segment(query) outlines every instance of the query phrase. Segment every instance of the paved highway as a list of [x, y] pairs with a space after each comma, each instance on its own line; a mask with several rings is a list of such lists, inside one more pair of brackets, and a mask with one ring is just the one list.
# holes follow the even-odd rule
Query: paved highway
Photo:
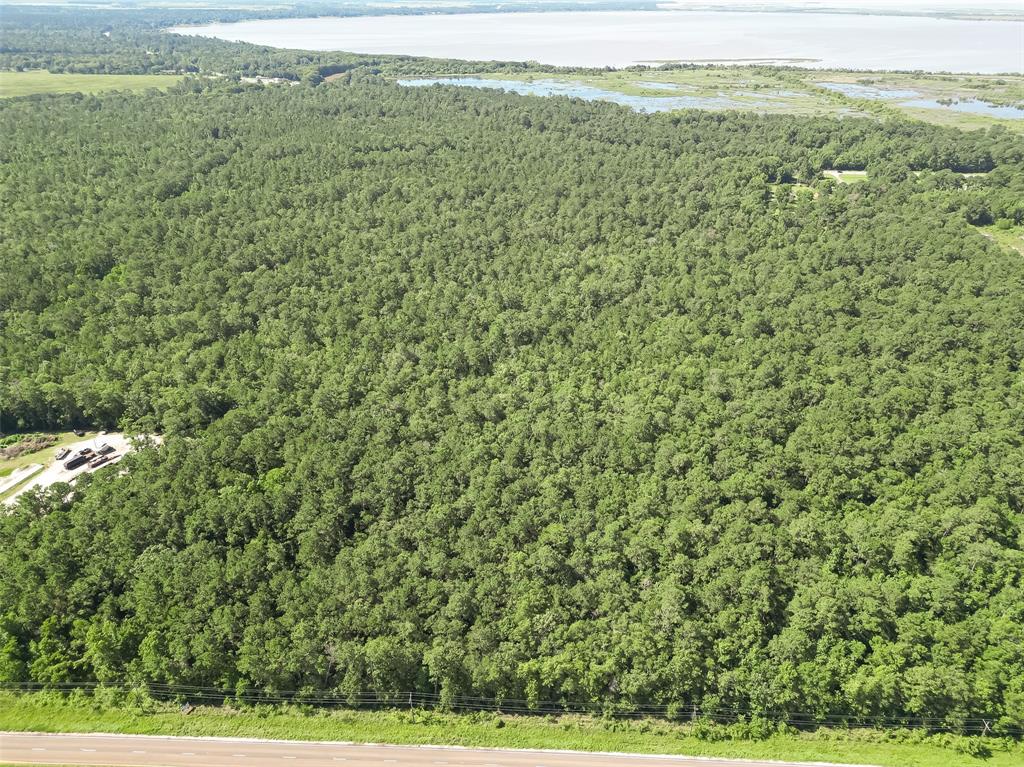
[[105, 735], [68, 735], [33, 733], [0, 733], [0, 762], [28, 764], [88, 765], [154, 767], [429, 767], [648, 767], [805, 767], [807, 763], [734, 760], [700, 758], [543, 751], [474, 749], [277, 741], [224, 738], [199, 738]]

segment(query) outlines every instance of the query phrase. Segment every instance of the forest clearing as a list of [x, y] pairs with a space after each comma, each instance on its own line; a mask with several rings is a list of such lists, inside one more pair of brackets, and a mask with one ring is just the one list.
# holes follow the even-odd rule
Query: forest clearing
[[[73, 483], [79, 476], [119, 462], [136, 447], [132, 439], [119, 432], [94, 432], [83, 438], [71, 433], [74, 441], [68, 439], [66, 433], [42, 449], [11, 458], [0, 458], [0, 501], [12, 506], [22, 494], [38, 489], [44, 489], [58, 482]], [[85, 459], [70, 468], [65, 465], [74, 460], [75, 456]]]
[[16, 72], [0, 71], [0, 98], [49, 93], [92, 93], [111, 90], [123, 90], [136, 91], [151, 88], [166, 88], [179, 81], [182, 76], [173, 74], [139, 75], [53, 73], [43, 70]]

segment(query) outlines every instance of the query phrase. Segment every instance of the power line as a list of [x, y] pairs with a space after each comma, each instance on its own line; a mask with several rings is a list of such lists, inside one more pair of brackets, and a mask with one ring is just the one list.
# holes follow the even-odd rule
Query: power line
[[[819, 714], [810, 712], [768, 710], [734, 706], [703, 707], [695, 703], [659, 704], [620, 702], [529, 701], [521, 699], [468, 696], [444, 696], [437, 693], [417, 691], [394, 691], [281, 690], [272, 692], [255, 689], [229, 689], [208, 686], [153, 683], [125, 683], [66, 682], [53, 684], [34, 683], [0, 684], [0, 690], [28, 692], [49, 690], [64, 693], [80, 690], [91, 694], [106, 687], [126, 692], [141, 690], [155, 700], [179, 700], [220, 705], [227, 703], [256, 704], [291, 704], [344, 709], [411, 709], [501, 713], [522, 715], [585, 714], [624, 719], [658, 718], [673, 721], [708, 721], [725, 724], [746, 721], [757, 718], [801, 728], [832, 726], [844, 728], [894, 728], [923, 729], [938, 732], [991, 733], [998, 717], [974, 715], [967, 717], [894, 716], [844, 713]], [[1024, 729], [1001, 727], [999, 733], [1018, 737], [1024, 734]]]

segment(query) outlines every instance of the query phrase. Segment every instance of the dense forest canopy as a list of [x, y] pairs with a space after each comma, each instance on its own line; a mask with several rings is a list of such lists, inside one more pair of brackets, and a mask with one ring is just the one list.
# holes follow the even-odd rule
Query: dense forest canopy
[[[916, 123], [700, 113], [642, 116], [613, 105], [443, 88], [404, 89], [366, 74], [372, 63], [337, 83], [272, 88], [192, 81], [164, 93], [10, 99], [0, 105], [0, 416], [6, 428], [46, 428], [78, 423], [163, 432], [166, 442], [66, 487], [24, 496], [0, 521], [0, 682], [143, 681], [236, 688], [421, 691], [546, 700], [731, 706], [769, 711], [958, 719], [983, 712], [1004, 728], [1024, 726], [1024, 372], [1024, 262], [981, 236], [971, 224], [1024, 220], [1024, 145], [1000, 129], [965, 134]], [[817, 178], [821, 168], [869, 168], [869, 182], [845, 186]]]

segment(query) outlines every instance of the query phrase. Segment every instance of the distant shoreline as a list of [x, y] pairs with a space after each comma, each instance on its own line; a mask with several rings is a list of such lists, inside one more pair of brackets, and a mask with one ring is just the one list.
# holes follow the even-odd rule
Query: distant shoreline
[[[285, 18], [170, 27], [167, 32], [221, 39], [278, 48], [317, 51], [345, 51], [366, 55], [393, 55], [473, 61], [535, 62], [548, 66], [616, 69], [665, 63], [763, 63], [769, 65], [808, 65], [813, 68], [870, 71], [902, 71], [989, 74], [1018, 74], [1024, 72], [1024, 53], [1015, 23], [908, 16], [793, 12], [783, 13], [693, 10], [609, 10], [434, 14], [392, 14], [357, 16]], [[986, 44], [979, 48], [976, 43], [980, 36]]]

